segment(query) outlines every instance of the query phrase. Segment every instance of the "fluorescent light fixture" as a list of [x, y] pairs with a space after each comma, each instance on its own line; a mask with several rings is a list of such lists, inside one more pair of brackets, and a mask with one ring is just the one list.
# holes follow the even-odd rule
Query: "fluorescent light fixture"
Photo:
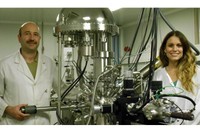
[[103, 17], [98, 17], [97, 20], [98, 22], [102, 23], [104, 19]]
[[110, 7], [108, 8], [112, 11], [115, 11], [121, 8], [122, 7], [118, 7], [112, 6], [114, 7]]
[[91, 19], [89, 16], [85, 16], [87, 17], [83, 17], [83, 20], [88, 21]]

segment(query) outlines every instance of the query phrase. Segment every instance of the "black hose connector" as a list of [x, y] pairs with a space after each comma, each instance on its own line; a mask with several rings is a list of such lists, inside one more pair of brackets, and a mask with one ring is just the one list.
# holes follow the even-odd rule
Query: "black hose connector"
[[21, 112], [25, 114], [36, 114], [37, 112], [37, 107], [34, 105], [30, 106], [25, 106], [20, 108]]

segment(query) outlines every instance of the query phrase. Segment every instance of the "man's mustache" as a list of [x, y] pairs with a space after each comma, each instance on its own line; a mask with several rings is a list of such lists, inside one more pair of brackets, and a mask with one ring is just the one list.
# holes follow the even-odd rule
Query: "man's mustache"
[[37, 41], [31, 40], [25, 42], [29, 44], [30, 43], [37, 44]]

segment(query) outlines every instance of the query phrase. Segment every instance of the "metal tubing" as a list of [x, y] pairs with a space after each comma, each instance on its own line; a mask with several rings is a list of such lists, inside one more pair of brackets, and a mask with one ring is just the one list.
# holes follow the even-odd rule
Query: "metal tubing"
[[61, 38], [62, 40], [61, 32], [59, 32], [58, 37], [58, 95], [57, 93], [58, 97], [58, 105], [57, 106], [58, 110], [58, 114], [62, 119], [61, 112], [61, 78], [62, 64], [62, 56], [61, 58], [62, 54], [62, 43]]
[[[37, 112], [42, 111], [53, 111], [57, 110], [57, 108], [55, 105], [54, 107], [48, 106], [45, 106], [41, 107], [37, 107]], [[79, 106], [75, 105], [71, 105], [69, 106], [62, 106], [61, 105], [60, 110], [69, 109], [81, 108], [88, 107], [87, 105], [83, 105]]]

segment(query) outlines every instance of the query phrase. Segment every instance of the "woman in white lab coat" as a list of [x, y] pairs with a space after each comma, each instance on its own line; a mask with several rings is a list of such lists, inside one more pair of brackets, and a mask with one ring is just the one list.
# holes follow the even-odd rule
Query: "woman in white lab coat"
[[[154, 75], [153, 80], [162, 81], [162, 85], [163, 87], [161, 93], [164, 94], [168, 94], [172, 95], [177, 94], [183, 95], [191, 98], [196, 104], [195, 110], [193, 112], [194, 116], [194, 120], [190, 121], [186, 120], [184, 120], [182, 124], [186, 124], [188, 125], [193, 124], [198, 125], [196, 124], [200, 124], [200, 67], [196, 65], [196, 58], [190, 47], [189, 43], [184, 34], [179, 31], [170, 31], [165, 37], [160, 48], [159, 57], [161, 64], [162, 68], [157, 69], [154, 73]], [[170, 100], [173, 100], [175, 104], [179, 106], [182, 110], [182, 111], [186, 111], [186, 112], [194, 108], [194, 106], [191, 101], [187, 100], [188, 99], [177, 97], [171, 97]], [[174, 124], [181, 124], [180, 120], [173, 123]]]
[[0, 61], [0, 124], [6, 124], [35, 125], [50, 124], [50, 117], [49, 112], [39, 112], [33, 115], [25, 114], [20, 111], [20, 108], [27, 105], [36, 105], [37, 107], [42, 106], [50, 106], [50, 95], [52, 89], [56, 88], [55, 71], [55, 65], [53, 61], [48, 57], [40, 53], [37, 49], [38, 48], [40, 39], [39, 28], [35, 23], [31, 22], [27, 22], [21, 26], [19, 32], [18, 39], [21, 44], [21, 47], [19, 51], [11, 55], [4, 58]]

